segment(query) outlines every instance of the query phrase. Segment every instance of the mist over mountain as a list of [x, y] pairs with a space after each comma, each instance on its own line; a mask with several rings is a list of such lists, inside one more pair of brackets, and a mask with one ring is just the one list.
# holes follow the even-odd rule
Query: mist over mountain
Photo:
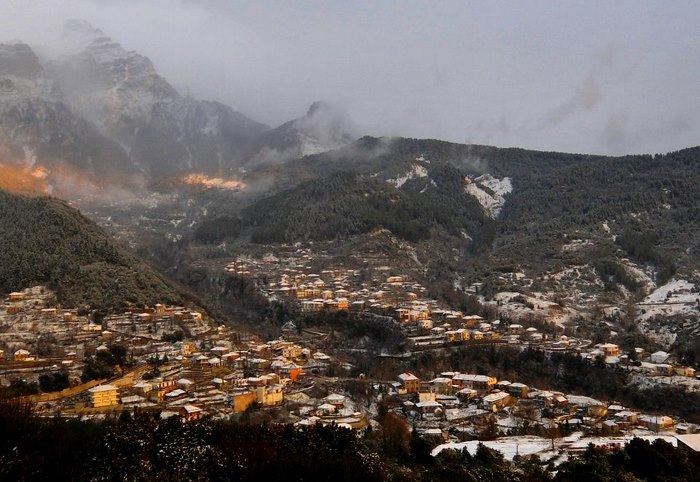
[[326, 102], [318, 101], [311, 105], [305, 115], [284, 124], [263, 134], [258, 140], [254, 148], [254, 153], [248, 161], [251, 165], [276, 163], [336, 149], [350, 143], [355, 139], [352, 133], [356, 128], [344, 114]]
[[[294, 242], [299, 239], [325, 239], [387, 227], [400, 237], [416, 241], [445, 236], [452, 237], [457, 252], [479, 254], [478, 259], [517, 262], [512, 253], [535, 250], [537, 264], [583, 228], [593, 230], [596, 224], [618, 225], [621, 233], [640, 224], [640, 207], [654, 208], [653, 218], [664, 226], [681, 207], [667, 201], [685, 196], [692, 188], [676, 191], [677, 184], [695, 176], [684, 164], [675, 165], [678, 156], [631, 156], [620, 158], [543, 152], [404, 138], [358, 138], [358, 129], [344, 112], [325, 102], [315, 102], [304, 115], [272, 129], [221, 103], [197, 100], [179, 93], [156, 69], [147, 57], [125, 48], [86, 21], [72, 20], [65, 24], [66, 41], [73, 46], [72, 53], [42, 62], [26, 44], [7, 44], [0, 49], [1, 100], [0, 143], [6, 165], [5, 187], [24, 192], [71, 192], [74, 185], [106, 186], [115, 184], [158, 185], [161, 192], [175, 194], [174, 206], [197, 206], [187, 224], [208, 240], [223, 240], [236, 233], [257, 240]], [[679, 234], [669, 226], [659, 239], [679, 256], [685, 255], [673, 245]], [[585, 192], [600, 192], [604, 207], [594, 205], [583, 196]], [[627, 170], [635, 189], [625, 188], [619, 177]], [[693, 251], [697, 242], [693, 233], [684, 249]], [[233, 224], [218, 231], [210, 226], [223, 226], [217, 215]], [[588, 177], [566, 177], [577, 171], [589, 172]], [[642, 173], [653, 169], [656, 184]], [[683, 160], [694, 159], [693, 151], [684, 151]], [[222, 192], [214, 196], [202, 194], [211, 188]], [[396, 209], [378, 209], [387, 204]]]
[[238, 162], [250, 148], [253, 140], [269, 128], [218, 102], [201, 101], [182, 96], [164, 79], [158, 74], [149, 59], [135, 52], [130, 52], [95, 28], [83, 21], [68, 21], [66, 25], [66, 35], [75, 39], [83, 48], [79, 53], [51, 63], [51, 71], [73, 109], [94, 123], [104, 133], [117, 141], [127, 151], [135, 169], [149, 176], [167, 174], [188, 170], [200, 170], [210, 172], [221, 172]]
[[40, 178], [62, 174], [62, 180], [74, 178], [105, 176], [124, 181], [131, 173], [129, 160], [124, 150], [115, 142], [105, 136], [89, 121], [74, 113], [66, 103], [61, 91], [54, 80], [48, 75], [29, 46], [21, 43], [0, 45], [0, 163], [26, 169], [28, 173]]
[[[663, 155], [612, 157], [565, 154], [458, 144], [434, 140], [365, 137], [342, 148], [275, 166], [262, 166], [247, 173], [243, 181], [253, 183], [259, 178], [275, 178], [269, 193], [241, 210], [228, 208], [228, 214], [203, 220], [197, 229], [199, 239], [212, 243], [247, 235], [256, 243], [291, 242], [308, 239], [340, 239], [384, 226], [400, 238], [434, 245], [435, 249], [455, 249], [461, 254], [453, 260], [453, 269], [470, 271], [474, 266], [521, 266], [540, 274], [565, 265], [585, 264], [602, 258], [621, 259], [635, 254], [621, 249], [615, 240], [634, 232], [638, 243], [652, 243], [655, 254], [637, 261], [652, 267], [660, 281], [668, 280], [670, 265], [682, 267], [688, 274], [699, 268], [700, 222], [696, 215], [700, 156], [697, 147]], [[566, 247], [574, 241], [584, 243], [579, 247]]]
[[19, 43], [2, 45], [0, 51], [0, 150], [4, 161], [24, 170], [24, 185], [36, 178], [43, 182], [38, 191], [59, 192], [69, 196], [79, 192], [93, 192], [96, 187], [109, 185], [140, 186], [156, 180], [193, 173], [199, 176], [229, 176], [244, 165], [273, 164], [337, 148], [352, 141], [355, 127], [342, 112], [324, 102], [314, 103], [305, 115], [272, 129], [219, 102], [197, 100], [181, 94], [158, 73], [150, 60], [137, 52], [128, 51], [97, 28], [82, 20], [70, 20], [65, 23], [64, 36], [68, 53], [42, 62], [28, 44]]

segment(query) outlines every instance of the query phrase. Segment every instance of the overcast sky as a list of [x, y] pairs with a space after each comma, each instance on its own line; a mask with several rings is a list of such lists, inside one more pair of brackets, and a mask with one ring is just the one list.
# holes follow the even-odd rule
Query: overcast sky
[[42, 49], [52, 45], [64, 19], [84, 17], [119, 42], [150, 57], [161, 74], [183, 93], [229, 103], [254, 119], [274, 126], [302, 114], [318, 98], [341, 106], [367, 134], [439, 138], [453, 141], [576, 152], [616, 154], [669, 151], [700, 144], [700, 1], [656, 1], [484, 2], [339, 1], [335, 2], [199, 0], [65, 0], [47, 1], [1, 0], [0, 5], [0, 31], [6, 40], [21, 39]]

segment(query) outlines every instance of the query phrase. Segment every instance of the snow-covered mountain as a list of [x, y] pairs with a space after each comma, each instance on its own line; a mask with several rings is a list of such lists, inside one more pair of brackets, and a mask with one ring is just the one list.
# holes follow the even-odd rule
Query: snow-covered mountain
[[100, 175], [128, 177], [131, 171], [128, 157], [120, 146], [100, 133], [93, 124], [73, 112], [66, 104], [60, 90], [55, 83], [46, 73], [32, 49], [24, 43], [0, 44], [0, 164], [13, 167], [18, 174], [17, 167], [42, 178], [70, 174], [78, 177]]
[[28, 45], [19, 43], [0, 47], [0, 151], [3, 159], [29, 165], [56, 165], [59, 161], [65, 166], [78, 169], [91, 177], [110, 182], [118, 177], [152, 179], [192, 174], [212, 176], [229, 176], [241, 167], [275, 163], [340, 148], [354, 140], [352, 123], [338, 110], [323, 102], [314, 103], [305, 115], [272, 129], [219, 102], [198, 100], [182, 95], [159, 73], [149, 59], [137, 52], [129, 51], [86, 21], [73, 20], [66, 22], [64, 32], [70, 53], [56, 59], [40, 60]]
[[254, 140], [270, 128], [250, 119], [241, 113], [221, 103], [197, 100], [180, 95], [156, 70], [150, 60], [136, 52], [126, 50], [98, 29], [83, 21], [72, 20], [66, 23], [65, 34], [78, 48], [78, 53], [50, 63], [50, 72], [56, 79], [72, 109], [95, 124], [101, 132], [117, 141], [125, 150], [136, 168], [147, 175], [160, 175], [192, 170], [210, 172], [224, 171], [240, 161], [251, 148]]

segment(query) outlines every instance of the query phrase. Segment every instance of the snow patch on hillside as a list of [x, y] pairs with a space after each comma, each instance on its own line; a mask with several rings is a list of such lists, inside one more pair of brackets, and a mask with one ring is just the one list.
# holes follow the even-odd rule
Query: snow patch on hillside
[[641, 302], [644, 303], [656, 303], [669, 302], [694, 303], [698, 297], [698, 293], [692, 293], [692, 292], [696, 285], [685, 280], [676, 280], [674, 279], [657, 289]]
[[487, 214], [494, 219], [498, 217], [502, 208], [505, 203], [505, 196], [512, 192], [512, 183], [510, 177], [505, 177], [502, 179], [495, 178], [489, 174], [485, 174], [473, 179], [469, 177], [465, 177], [465, 192], [470, 195], [476, 198], [482, 206]]
[[491, 441], [483, 442], [479, 441], [459, 442], [451, 442], [440, 445], [432, 450], [431, 455], [435, 456], [444, 450], [456, 450], [460, 451], [466, 449], [470, 454], [475, 454], [479, 444], [482, 443], [491, 449], [500, 452], [506, 459], [511, 460], [517, 455], [523, 456], [536, 455], [546, 451], [551, 448], [551, 442], [549, 439], [533, 436], [513, 436], [515, 437], [502, 438]]
[[389, 179], [386, 181], [398, 188], [402, 186], [408, 181], [412, 179], [423, 178], [428, 176], [427, 169], [423, 166], [417, 164], [413, 164], [412, 169], [405, 174], [394, 179]]
[[700, 294], [694, 291], [695, 285], [685, 280], [674, 280], [658, 288], [638, 304], [637, 307], [639, 313], [638, 320], [642, 322], [646, 321], [657, 316], [664, 317], [669, 317], [679, 315], [684, 315], [697, 314], [698, 299], [700, 299]]

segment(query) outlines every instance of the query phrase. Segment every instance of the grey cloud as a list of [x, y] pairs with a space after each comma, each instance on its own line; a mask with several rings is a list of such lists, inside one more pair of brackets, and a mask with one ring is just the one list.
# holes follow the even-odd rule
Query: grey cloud
[[603, 95], [599, 86], [595, 79], [590, 75], [576, 90], [570, 99], [553, 110], [546, 116], [539, 128], [542, 129], [554, 126], [566, 120], [581, 110], [589, 111], [601, 103], [603, 99]]
[[[682, 3], [669, 8], [662, 2], [623, 0], [614, 3], [578, 0], [561, 5], [543, 1], [526, 2], [372, 2], [366, 5], [347, 2], [256, 2], [225, 0], [120, 0], [41, 0], [26, 2], [8, 0], [0, 3], [0, 31], [6, 39], [24, 39], [40, 52], [52, 53], [65, 46], [57, 39], [63, 21], [68, 18], [85, 18], [129, 50], [137, 50], [150, 58], [160, 73], [182, 92], [204, 99], [222, 101], [273, 127], [303, 114], [310, 103], [322, 98], [343, 107], [360, 127], [359, 134], [412, 136], [549, 150], [606, 153], [651, 151], [662, 152], [697, 144], [700, 134], [700, 44], [696, 41], [700, 10], [695, 2]], [[661, 112], [665, 119], [686, 118], [685, 127], [676, 131], [664, 129], [654, 135], [641, 135], [645, 126], [651, 126]], [[618, 113], [624, 112], [628, 121], [622, 121]]]
[[628, 128], [628, 115], [624, 112], [616, 112], [609, 116], [602, 132], [602, 136], [605, 142], [613, 152], [617, 152], [625, 143], [629, 135]]
[[[693, 131], [697, 127], [687, 115], [679, 113], [667, 118], [661, 117], [644, 121], [633, 120], [626, 111], [619, 111], [610, 114], [599, 133], [598, 137], [607, 147], [608, 152], [615, 154], [623, 154], [628, 153], [627, 146], [632, 145], [642, 145], [646, 143], [655, 143], [664, 138], [673, 138], [682, 137]], [[636, 151], [636, 153], [653, 153], [664, 152], [650, 149]]]

